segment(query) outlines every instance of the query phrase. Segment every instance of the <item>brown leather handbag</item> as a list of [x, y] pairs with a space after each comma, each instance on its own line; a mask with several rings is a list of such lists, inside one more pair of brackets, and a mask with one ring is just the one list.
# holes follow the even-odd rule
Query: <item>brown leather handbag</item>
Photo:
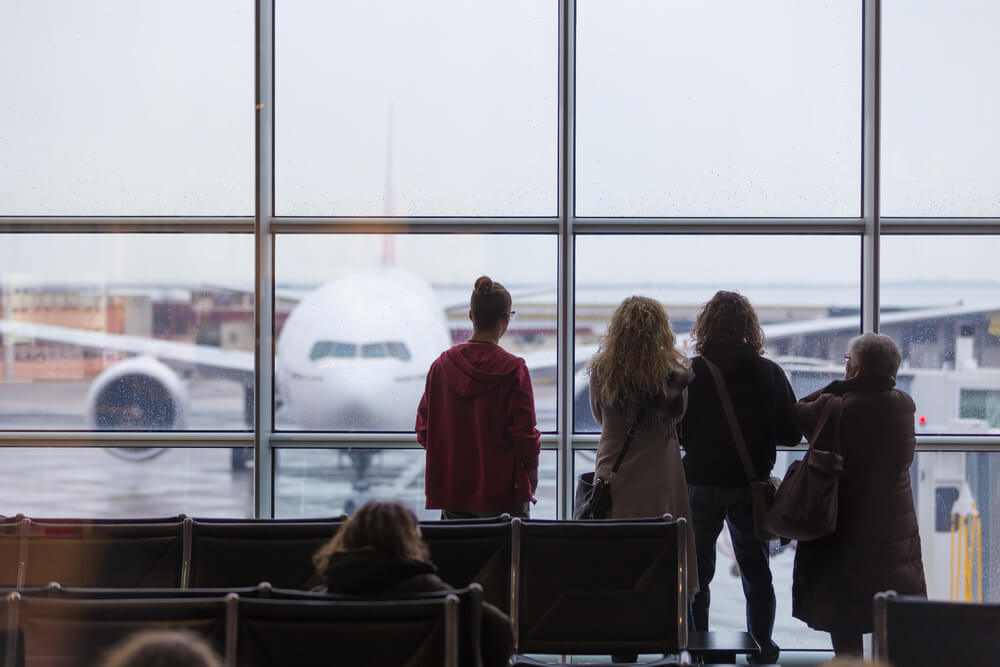
[[[837, 527], [839, 478], [843, 470], [843, 459], [839, 451], [839, 425], [841, 413], [842, 399], [833, 395], [827, 397], [810, 440], [809, 448], [802, 460], [793, 462], [789, 467], [765, 519], [764, 525], [767, 530], [785, 538], [805, 541], [817, 539], [833, 532]], [[827, 439], [830, 449], [817, 449], [816, 445], [826, 426], [828, 428]]]

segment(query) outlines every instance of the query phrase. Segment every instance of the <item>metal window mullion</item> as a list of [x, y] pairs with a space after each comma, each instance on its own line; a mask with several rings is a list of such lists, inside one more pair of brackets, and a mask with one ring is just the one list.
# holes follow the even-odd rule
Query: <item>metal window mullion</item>
[[445, 217], [395, 217], [391, 218], [377, 217], [284, 217], [272, 217], [271, 225], [273, 233], [295, 233], [304, 234], [327, 233], [352, 234], [406, 234], [497, 233], [557, 233], [559, 229], [559, 218], [549, 216], [504, 218], [500, 217], [455, 216]]
[[880, 217], [880, 234], [910, 234], [971, 235], [1000, 234], [1000, 218], [974, 218], [960, 217], [946, 218]]
[[863, 7], [863, 43], [862, 166], [862, 217], [864, 221], [864, 232], [862, 238], [862, 331], [879, 331], [880, 226], [880, 161], [881, 61], [881, 0], [865, 0]]
[[247, 216], [0, 216], [0, 233], [206, 233], [253, 233], [254, 217]]
[[70, 447], [89, 448], [150, 447], [213, 448], [223, 448], [249, 446], [253, 443], [253, 434], [248, 432], [199, 432], [185, 431], [181, 432], [77, 431], [0, 431], [0, 448], [13, 447]]
[[557, 321], [558, 424], [559, 444], [557, 459], [557, 516], [564, 519], [572, 516], [574, 458], [572, 444], [574, 424], [573, 409], [574, 385], [574, 306], [575, 302], [574, 269], [575, 240], [574, 235], [575, 203], [575, 0], [562, 0], [559, 7], [558, 128], [559, 155], [557, 181], [559, 225], [557, 269], [558, 273], [557, 302], [558, 306]]
[[720, 217], [657, 217], [581, 218], [575, 217], [572, 222], [575, 235], [590, 234], [763, 234], [861, 234], [865, 228], [865, 218], [794, 218], [782, 217], [760, 218]]
[[256, 54], [255, 59], [255, 191], [255, 341], [254, 516], [258, 518], [273, 518], [273, 454], [270, 440], [273, 430], [274, 341], [273, 331], [274, 295], [273, 271], [274, 261], [274, 238], [270, 227], [274, 212], [274, 45], [274, 0], [256, 0], [255, 25]]

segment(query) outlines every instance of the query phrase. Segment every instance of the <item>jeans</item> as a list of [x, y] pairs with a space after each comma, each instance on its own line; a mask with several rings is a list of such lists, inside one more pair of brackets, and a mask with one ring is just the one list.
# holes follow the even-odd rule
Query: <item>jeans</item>
[[700, 589], [693, 600], [691, 624], [695, 631], [709, 630], [710, 583], [715, 573], [716, 557], [716, 542], [725, 522], [728, 526], [740, 572], [746, 603], [746, 619], [748, 631], [761, 648], [761, 655], [749, 657], [748, 662], [776, 663], [779, 655], [779, 648], [772, 639], [776, 602], [769, 562], [768, 544], [757, 539], [754, 531], [752, 503], [748, 486], [732, 487], [689, 485], [689, 496], [695, 542]]

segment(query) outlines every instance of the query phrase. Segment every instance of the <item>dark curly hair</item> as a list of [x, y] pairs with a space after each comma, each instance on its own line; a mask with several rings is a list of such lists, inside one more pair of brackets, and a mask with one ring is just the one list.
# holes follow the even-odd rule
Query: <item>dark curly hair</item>
[[703, 354], [705, 348], [718, 343], [726, 344], [741, 343], [748, 344], [759, 354], [763, 354], [765, 347], [765, 339], [756, 313], [748, 298], [738, 293], [730, 291], [718, 291], [703, 307], [698, 315], [691, 332], [695, 340], [695, 351], [699, 354]]

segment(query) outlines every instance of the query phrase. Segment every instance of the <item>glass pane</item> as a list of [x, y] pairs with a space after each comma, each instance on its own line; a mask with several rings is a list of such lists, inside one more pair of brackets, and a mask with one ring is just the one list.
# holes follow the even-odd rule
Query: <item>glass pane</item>
[[253, 471], [241, 449], [161, 448], [135, 449], [61, 448], [0, 448], [0, 486], [4, 491], [0, 498], [0, 515], [12, 516], [19, 513], [36, 518], [140, 518], [169, 516], [184, 513], [190, 516], [250, 518], [253, 512]]
[[1000, 602], [1000, 483], [1000, 453], [919, 452], [911, 470], [911, 478], [915, 491], [925, 573], [929, 598], [978, 602]]
[[400, 0], [315, 2], [280, 0], [276, 4], [276, 211], [281, 215], [440, 216], [535, 215], [550, 216], [556, 214], [558, 6], [556, 1], [520, 0], [469, 3], [462, 0]]
[[1000, 417], [997, 413], [996, 398], [1000, 393], [1000, 284], [996, 269], [996, 258], [1000, 252], [1000, 236], [883, 236], [881, 243], [881, 331], [893, 337], [901, 349], [903, 362], [897, 379], [917, 402], [917, 433], [1000, 433]]
[[885, 0], [882, 10], [882, 92], [881, 213], [888, 216], [1000, 216], [995, 157], [1000, 150], [1000, 127], [995, 120], [1000, 114], [1000, 91], [991, 83], [1000, 80], [1000, 44], [995, 37], [1000, 19], [1000, 4], [975, 0], [955, 0], [949, 3], [932, 0]]
[[254, 382], [253, 367], [254, 317], [252, 291], [253, 238], [249, 235], [171, 234], [16, 234], [0, 236], [0, 429], [111, 430], [247, 430], [252, 423]]
[[[411, 508], [422, 519], [440, 519], [440, 510], [425, 510], [424, 479], [424, 450], [397, 449], [276, 449], [275, 518], [318, 517], [352, 513], [363, 504], [371, 500], [396, 500]], [[539, 488], [535, 494], [538, 501], [531, 509], [532, 518], [556, 519], [556, 451], [542, 450], [539, 461]]]
[[860, 332], [860, 242], [852, 236], [582, 236], [577, 238], [576, 253], [575, 359], [577, 368], [574, 418], [576, 431], [595, 432], [599, 430], [590, 413], [588, 379], [584, 370], [620, 301], [634, 293], [659, 299], [666, 308], [680, 347], [691, 357], [695, 354], [688, 334], [702, 305], [719, 289], [738, 291], [748, 297], [755, 307], [767, 338], [767, 354], [784, 367], [799, 397], [843, 375], [843, 355], [848, 340]]
[[861, 3], [742, 2], [680, 3], [640, 0], [628, 3], [628, 12], [614, 0], [586, 0], [577, 3], [576, 212], [583, 216], [858, 216], [860, 212], [861, 148]]
[[548, 235], [281, 235], [276, 238], [276, 326], [278, 333], [276, 368], [276, 428], [283, 430], [356, 431], [412, 431], [428, 367], [447, 347], [468, 339], [472, 332], [468, 314], [473, 283], [479, 275], [487, 274], [510, 289], [517, 314], [500, 344], [510, 352], [524, 358], [532, 375], [539, 430], [551, 431], [556, 429], [556, 238]]
[[63, 0], [0, 3], [0, 62], [0, 85], [5, 99], [0, 108], [0, 144], [4, 158], [0, 162], [0, 215], [253, 215], [254, 202], [254, 3], [238, 0], [204, 3], [193, 0], [159, 3], [106, 0], [97, 4]]

